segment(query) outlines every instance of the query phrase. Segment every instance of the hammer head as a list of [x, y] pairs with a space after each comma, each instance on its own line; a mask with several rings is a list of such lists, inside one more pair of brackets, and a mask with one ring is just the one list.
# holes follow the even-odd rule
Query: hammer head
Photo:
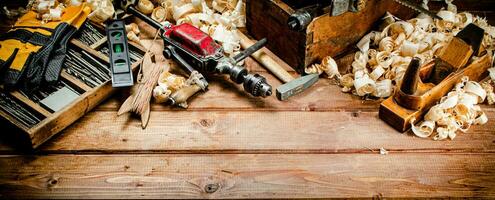
[[308, 88], [317, 82], [319, 75], [317, 74], [311, 74], [303, 76], [302, 76], [298, 78], [284, 84], [280, 86], [276, 89], [276, 95], [278, 99], [282, 101], [286, 100], [290, 97], [300, 93]]

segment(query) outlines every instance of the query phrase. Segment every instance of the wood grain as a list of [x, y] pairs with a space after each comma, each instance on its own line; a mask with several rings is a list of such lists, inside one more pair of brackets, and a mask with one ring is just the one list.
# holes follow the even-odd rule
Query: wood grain
[[[277, 110], [288, 111], [301, 111], [305, 110], [318, 111], [340, 111], [344, 110], [355, 111], [377, 111], [380, 101], [374, 100], [362, 101], [360, 97], [345, 93], [342, 93], [340, 87], [335, 85], [335, 81], [323, 78], [310, 88], [299, 95], [292, 97], [290, 101], [282, 102], [276, 99], [275, 95], [265, 98], [259, 98], [253, 97], [243, 91], [242, 86], [234, 83], [226, 76], [209, 76], [210, 83], [208, 92], [201, 92], [190, 100], [188, 111], [205, 110], [223, 110], [264, 111], [273, 111]], [[96, 108], [99, 111], [110, 111], [117, 110], [125, 98], [127, 94], [122, 93], [115, 96], [108, 101]], [[183, 109], [171, 107], [165, 104], [160, 104], [152, 103], [152, 111], [183, 110]], [[259, 73], [267, 78], [268, 82], [275, 88], [282, 84], [276, 78], [267, 73]]]
[[139, 155], [91, 155], [85, 156], [63, 155], [51, 155], [39, 157], [31, 156], [6, 156], [0, 159], [0, 198], [105, 198], [267, 198], [310, 198], [337, 197], [341, 198], [352, 197], [382, 198], [403, 197], [476, 197], [495, 198], [495, 154], [468, 154], [454, 155], [432, 154], [346, 155], [273, 155], [247, 154], [249, 155]]
[[[382, 147], [397, 152], [443, 152], [447, 153], [472, 152], [495, 152], [495, 135], [492, 130], [495, 125], [495, 121], [491, 120], [483, 126], [473, 126], [468, 133], [459, 133], [455, 140], [441, 142], [413, 137], [411, 133], [401, 134], [378, 118], [378, 112], [281, 112], [210, 111], [206, 112], [172, 111], [168, 112], [151, 112], [149, 125], [146, 130], [141, 129], [140, 120], [134, 117], [126, 116], [117, 117], [115, 111], [104, 112], [100, 111], [87, 114], [60, 134], [39, 148], [40, 153], [194, 153], [336, 153], [370, 153]], [[7, 154], [15, 153], [4, 139], [0, 153]], [[489, 108], [487, 114], [490, 119], [495, 118], [495, 110]]]
[[[0, 138], [0, 199], [25, 198], [59, 198], [101, 199], [116, 198], [294, 198], [363, 197], [370, 198], [433, 197], [437, 198], [456, 197], [495, 198], [495, 108], [491, 106], [482, 106], [489, 119], [488, 125], [473, 126], [468, 133], [461, 133], [452, 141], [435, 141], [413, 137], [411, 133], [400, 134], [378, 118], [378, 108], [380, 101], [363, 101], [358, 97], [340, 92], [340, 88], [331, 81], [323, 78], [307, 92], [287, 102], [280, 102], [273, 97], [263, 99], [250, 97], [239, 87], [223, 76], [210, 76], [210, 91], [193, 97], [188, 110], [180, 109], [153, 103], [150, 125], [147, 130], [141, 130], [138, 118], [128, 116], [116, 117], [116, 111], [127, 95], [121, 91], [36, 150], [24, 152], [19, 137], [8, 137], [16, 134], [16, 130], [2, 127]], [[493, 1], [483, 0], [454, 1], [479, 11], [474, 12], [495, 21], [495, 14], [491, 10]], [[252, 59], [246, 59], [247, 68], [266, 77], [275, 88], [281, 83]], [[141, 29], [142, 42], [146, 48], [151, 44], [154, 32], [148, 29]], [[152, 47], [152, 51], [161, 56], [162, 43], [159, 39]], [[381, 146], [389, 151], [388, 155], [378, 155]], [[94, 102], [99, 96], [91, 96], [87, 102]], [[294, 71], [290, 70], [291, 75], [297, 75]]]

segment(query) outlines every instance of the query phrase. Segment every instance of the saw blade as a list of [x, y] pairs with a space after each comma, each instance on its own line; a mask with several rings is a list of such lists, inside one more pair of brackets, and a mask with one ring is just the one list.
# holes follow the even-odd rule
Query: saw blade
[[400, 4], [418, 12], [423, 13], [435, 19], [441, 19], [439, 20], [443, 19], [434, 13], [424, 8], [423, 7], [408, 0], [393, 0]]

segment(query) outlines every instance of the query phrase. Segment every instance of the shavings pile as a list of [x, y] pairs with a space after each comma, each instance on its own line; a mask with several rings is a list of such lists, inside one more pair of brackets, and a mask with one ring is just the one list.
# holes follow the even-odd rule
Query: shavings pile
[[85, 1], [92, 10], [92, 11], [88, 16], [89, 19], [93, 21], [98, 23], [102, 23], [109, 19], [113, 16], [115, 11], [111, 0], [29, 0], [27, 7], [28, 10], [32, 10], [37, 12], [37, 18], [42, 20], [43, 24], [52, 21], [60, 21], [61, 17], [64, 12], [66, 7], [71, 6], [79, 6]]
[[332, 78], [335, 77], [340, 78], [341, 75], [340, 74], [338, 70], [338, 67], [336, 62], [332, 57], [328, 56], [322, 60], [321, 64], [314, 64], [306, 68], [305, 69], [305, 73], [309, 74], [314, 73], [316, 73], [320, 75], [323, 73], [327, 74], [328, 78]]
[[490, 79], [481, 83], [482, 88], [486, 91], [486, 100], [488, 105], [492, 105], [495, 104], [495, 95], [494, 91], [495, 83], [495, 67], [493, 67], [489, 69], [488, 68]]
[[[413, 57], [421, 58], [422, 64], [429, 62], [433, 59], [436, 52], [446, 45], [448, 41], [467, 25], [472, 22], [485, 30], [485, 35], [482, 46], [490, 52], [495, 49], [495, 27], [488, 25], [486, 19], [464, 12], [456, 14], [456, 8], [449, 0], [448, 5], [449, 10], [442, 10], [437, 13], [443, 20], [432, 19], [431, 17], [421, 14], [416, 18], [405, 21], [400, 20], [388, 13], [384, 18], [381, 31], [372, 31], [361, 39], [357, 44], [359, 50], [355, 54], [351, 72], [337, 77], [343, 92], [352, 92], [354, 95], [370, 97], [386, 98], [393, 94], [394, 89], [402, 79], [408, 65]], [[315, 69], [320, 65], [312, 65], [307, 68], [305, 72], [321, 72]]]
[[158, 81], [158, 85], [154, 88], [153, 93], [153, 97], [154, 97], [156, 102], [159, 103], [163, 103], [167, 101], [169, 96], [173, 93], [186, 86], [186, 79], [182, 76], [173, 74], [167, 71], [164, 71], [160, 76]]
[[237, 33], [237, 27], [245, 27], [245, 18], [244, 3], [240, 0], [155, 0], [151, 2], [148, 0], [139, 0], [137, 9], [146, 14], [151, 14], [152, 18], [160, 22], [167, 21], [178, 24], [189, 23], [198, 28], [204, 32], [209, 34], [213, 39], [221, 44], [226, 54], [232, 56], [240, 51], [240, 39]]
[[[90, 19], [90, 20], [98, 23], [102, 23], [112, 18], [115, 12], [113, 5], [111, 0], [86, 0], [86, 1], [93, 11], [88, 15], [88, 19]], [[69, 0], [72, 2], [83, 1], [81, 0]]]
[[469, 81], [467, 77], [464, 77], [460, 83], [456, 84], [453, 90], [441, 99], [439, 103], [431, 108], [424, 117], [424, 121], [417, 126], [414, 125], [415, 119], [411, 120], [412, 130], [415, 135], [422, 138], [429, 138], [435, 131], [436, 133], [433, 137], [434, 140], [443, 140], [447, 138], [454, 139], [457, 131], [467, 132], [471, 125], [485, 124], [488, 120], [486, 115], [478, 104], [484, 102], [487, 96], [487, 93], [479, 83], [474, 81]]
[[66, 5], [56, 0], [38, 0], [30, 2], [29, 1], [28, 8], [37, 12], [37, 18], [42, 20], [43, 24], [44, 23], [51, 21], [60, 21], [61, 17], [64, 12]]
[[[191, 74], [187, 80], [183, 76], [173, 74], [165, 70], [160, 76], [158, 81], [158, 85], [153, 89], [153, 97], [157, 103], [162, 103], [167, 102], [172, 95], [182, 89], [199, 83], [200, 81], [200, 76], [199, 72], [195, 71]], [[179, 102], [178, 105], [183, 108], [189, 107], [185, 98], [184, 102]]]

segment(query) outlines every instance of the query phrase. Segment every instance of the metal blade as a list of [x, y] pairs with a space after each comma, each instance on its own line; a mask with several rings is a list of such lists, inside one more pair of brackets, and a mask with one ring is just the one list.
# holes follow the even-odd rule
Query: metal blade
[[408, 0], [393, 0], [400, 4], [418, 12], [423, 13], [435, 19], [439, 19], [441, 20], [443, 19], [434, 13], [426, 9], [419, 5]]

